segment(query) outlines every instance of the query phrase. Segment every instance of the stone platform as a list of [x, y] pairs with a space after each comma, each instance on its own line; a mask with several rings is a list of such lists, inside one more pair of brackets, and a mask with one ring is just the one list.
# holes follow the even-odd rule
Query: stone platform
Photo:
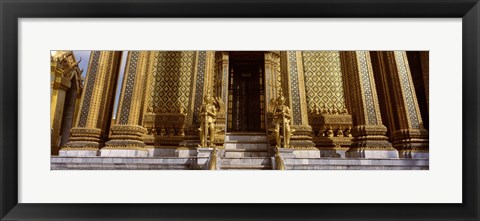
[[[120, 157], [69, 157], [51, 156], [51, 169], [54, 170], [200, 170], [208, 168], [204, 165], [208, 162], [208, 157]], [[286, 170], [429, 170], [429, 159], [361, 159], [327, 158], [287, 158], [283, 160], [285, 161]], [[272, 169], [272, 162], [270, 157], [257, 157], [245, 158], [233, 158], [221, 159], [220, 165], [220, 169]]]

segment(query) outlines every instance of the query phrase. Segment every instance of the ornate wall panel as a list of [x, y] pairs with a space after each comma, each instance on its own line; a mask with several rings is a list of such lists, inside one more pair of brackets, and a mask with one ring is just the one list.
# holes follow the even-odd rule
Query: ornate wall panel
[[340, 56], [339, 52], [335, 51], [303, 51], [303, 63], [305, 78], [307, 103], [309, 110], [322, 107], [335, 109], [340, 111], [345, 108], [345, 103], [342, 79]]
[[180, 109], [187, 110], [191, 84], [191, 74], [193, 73], [195, 52], [191, 51], [170, 51], [166, 52], [154, 52], [154, 61], [151, 73], [152, 73], [149, 84], [151, 88], [149, 98], [148, 109], [150, 109], [157, 113], [177, 113]]

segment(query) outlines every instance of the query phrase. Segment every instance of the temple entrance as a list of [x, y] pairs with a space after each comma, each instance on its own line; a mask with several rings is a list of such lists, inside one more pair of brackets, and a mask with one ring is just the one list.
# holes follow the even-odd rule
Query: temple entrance
[[265, 133], [265, 106], [264, 102], [265, 98], [264, 79], [264, 52], [230, 52], [229, 57], [229, 65], [230, 69], [229, 78], [229, 86], [227, 126], [227, 131], [233, 133]]

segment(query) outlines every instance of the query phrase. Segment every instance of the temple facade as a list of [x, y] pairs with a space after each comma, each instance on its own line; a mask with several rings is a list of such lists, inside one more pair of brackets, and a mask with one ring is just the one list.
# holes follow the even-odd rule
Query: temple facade
[[[425, 51], [127, 51], [91, 51], [85, 79], [81, 79], [81, 72], [72, 52], [64, 51], [51, 56], [52, 94], [51, 105], [52, 169], [285, 169], [428, 169], [429, 150], [428, 133], [428, 98], [429, 52]], [[117, 87], [121, 87], [117, 106], [114, 104]], [[123, 56], [127, 56], [124, 70], [120, 70]], [[121, 72], [124, 80], [118, 82]]]

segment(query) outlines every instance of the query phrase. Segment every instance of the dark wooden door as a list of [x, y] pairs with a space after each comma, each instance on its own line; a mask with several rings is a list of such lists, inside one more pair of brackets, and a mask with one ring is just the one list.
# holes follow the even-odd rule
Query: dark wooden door
[[263, 119], [262, 114], [264, 114], [263, 105], [260, 105], [263, 101], [262, 97], [264, 93], [263, 84], [263, 60], [257, 60], [249, 61], [241, 60], [243, 61], [231, 62], [230, 85], [229, 83], [230, 99], [231, 105], [229, 105], [229, 116], [232, 119], [228, 119], [229, 123], [229, 132], [264, 132]]

